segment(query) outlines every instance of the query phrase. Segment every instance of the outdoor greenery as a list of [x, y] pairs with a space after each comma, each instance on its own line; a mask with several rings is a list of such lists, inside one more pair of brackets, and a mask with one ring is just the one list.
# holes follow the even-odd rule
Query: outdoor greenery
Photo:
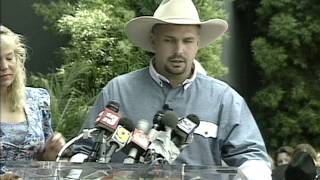
[[[125, 24], [131, 19], [137, 16], [144, 15], [152, 15], [161, 0], [142, 0], [138, 1], [126, 0], [57, 0], [51, 1], [39, 0], [34, 6], [36, 13], [42, 16], [46, 24], [44, 28], [52, 32], [63, 36], [69, 39], [69, 44], [65, 47], [61, 47], [61, 51], [64, 63], [55, 73], [44, 75], [35, 74], [29, 78], [29, 84], [45, 87], [50, 90], [53, 98], [53, 115], [55, 130], [62, 132], [68, 138], [75, 136], [81, 127], [89, 108], [93, 103], [96, 96], [106, 83], [116, 76], [147, 66], [152, 55], [136, 47], [129, 42], [124, 31]], [[227, 73], [227, 68], [221, 63], [222, 45], [222, 37], [218, 41], [208, 48], [200, 51], [198, 58], [211, 76], [220, 77]], [[224, 10], [223, 0], [197, 0], [195, 2], [204, 21], [210, 18], [221, 18], [226, 19], [226, 14]]]
[[[256, 94], [251, 101], [251, 105], [254, 109], [254, 113], [264, 134], [268, 148], [273, 150], [282, 145], [295, 145], [299, 143], [310, 143], [315, 147], [320, 148], [320, 95], [320, 63], [319, 59], [320, 55], [320, 1], [316, 0], [303, 1], [293, 0], [265, 0], [257, 1], [237, 0], [238, 9], [245, 14], [257, 17], [253, 22], [253, 32], [255, 36], [251, 44], [253, 57], [261, 83], [259, 88]], [[255, 12], [246, 12], [254, 6]]]

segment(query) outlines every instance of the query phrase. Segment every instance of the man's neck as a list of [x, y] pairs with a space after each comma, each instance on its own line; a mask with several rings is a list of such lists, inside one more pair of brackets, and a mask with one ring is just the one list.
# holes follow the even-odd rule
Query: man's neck
[[174, 88], [176, 88], [182, 85], [185, 80], [191, 77], [192, 73], [192, 72], [188, 75], [178, 75], [178, 76], [176, 75], [171, 77], [167, 77], [165, 76], [170, 82], [171, 86]]
[[191, 69], [191, 72], [187, 74], [175, 75], [168, 74], [159, 72], [156, 68], [156, 66], [154, 62], [154, 58], [153, 61], [151, 62], [151, 66], [152, 65], [154, 70], [159, 74], [168, 80], [173, 88], [176, 88], [182, 85], [185, 81], [187, 79], [191, 78], [195, 70], [195, 68], [194, 63]]
[[182, 85], [185, 81], [187, 79], [191, 78], [194, 72], [194, 68], [192, 68], [190, 73], [186, 74], [176, 75], [160, 74], [163, 76], [168, 79], [170, 83], [173, 88], [176, 88]]

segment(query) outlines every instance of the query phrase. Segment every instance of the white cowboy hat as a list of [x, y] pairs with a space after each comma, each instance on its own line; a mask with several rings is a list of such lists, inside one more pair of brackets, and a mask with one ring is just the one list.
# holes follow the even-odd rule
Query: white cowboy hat
[[192, 1], [193, 0], [163, 0], [155, 12], [153, 16], [144, 16], [135, 18], [128, 22], [126, 28], [126, 32], [128, 36], [129, 40], [137, 46], [154, 53], [151, 43], [150, 39], [150, 35], [152, 27], [156, 24], [183, 24], [200, 25], [200, 48], [206, 47], [212, 42], [220, 36], [227, 30], [228, 26], [227, 22], [221, 19], [213, 19], [201, 22], [196, 8]]

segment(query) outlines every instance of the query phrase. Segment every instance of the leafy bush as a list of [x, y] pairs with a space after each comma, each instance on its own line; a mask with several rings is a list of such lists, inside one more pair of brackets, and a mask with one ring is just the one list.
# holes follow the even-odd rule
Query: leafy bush
[[317, 95], [320, 93], [319, 83], [320, 77], [320, 64], [319, 60], [320, 54], [320, 18], [319, 14], [320, 8], [320, 1], [313, 0], [307, 1], [273, 0], [266, 0], [251, 2], [244, 0], [238, 0], [239, 8], [243, 10], [253, 6], [253, 3], [258, 4], [256, 11], [257, 18], [255, 22], [256, 28], [254, 33], [256, 37], [251, 44], [254, 59], [261, 81], [261, 86], [251, 102], [254, 112], [262, 128], [269, 149], [273, 150], [282, 145], [295, 145], [299, 143], [309, 143], [316, 147], [320, 148], [320, 96]]
[[44, 75], [40, 74], [31, 74], [28, 79], [28, 84], [38, 87], [44, 87], [49, 91], [51, 98], [52, 119], [54, 120], [54, 129], [59, 131], [63, 133], [66, 138], [70, 138], [77, 134], [83, 123], [85, 117], [89, 109], [88, 105], [93, 103], [95, 95], [94, 94], [85, 96], [82, 96], [84, 92], [81, 92], [74, 86], [80, 78], [80, 74], [84, 73], [88, 70], [88, 66], [82, 62], [78, 62], [71, 65], [70, 71], [64, 71], [61, 68], [57, 73]]

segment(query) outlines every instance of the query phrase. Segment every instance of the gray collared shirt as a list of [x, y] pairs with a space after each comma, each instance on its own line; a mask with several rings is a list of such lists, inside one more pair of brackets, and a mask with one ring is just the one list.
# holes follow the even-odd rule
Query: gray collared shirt
[[[244, 162], [248, 160], [261, 160], [269, 163], [268, 157], [263, 139], [255, 121], [247, 105], [242, 97], [228, 85], [221, 81], [197, 72], [195, 68], [194, 74], [179, 87], [173, 89], [168, 80], [164, 80], [154, 69], [150, 63], [150, 67], [119, 76], [110, 81], [103, 89], [99, 95], [86, 125], [87, 128], [92, 128], [96, 118], [110, 100], [115, 100], [120, 102], [120, 112], [123, 116], [131, 119], [135, 123], [142, 119], [147, 120], [152, 124], [152, 120], [157, 111], [161, 110], [165, 104], [169, 105], [180, 117], [185, 117], [190, 114], [196, 114], [201, 120], [199, 127], [195, 130], [193, 142], [182, 151], [175, 163], [184, 163], [194, 165], [221, 165], [222, 160], [230, 166], [239, 166]], [[121, 159], [116, 159], [122, 163]]]

